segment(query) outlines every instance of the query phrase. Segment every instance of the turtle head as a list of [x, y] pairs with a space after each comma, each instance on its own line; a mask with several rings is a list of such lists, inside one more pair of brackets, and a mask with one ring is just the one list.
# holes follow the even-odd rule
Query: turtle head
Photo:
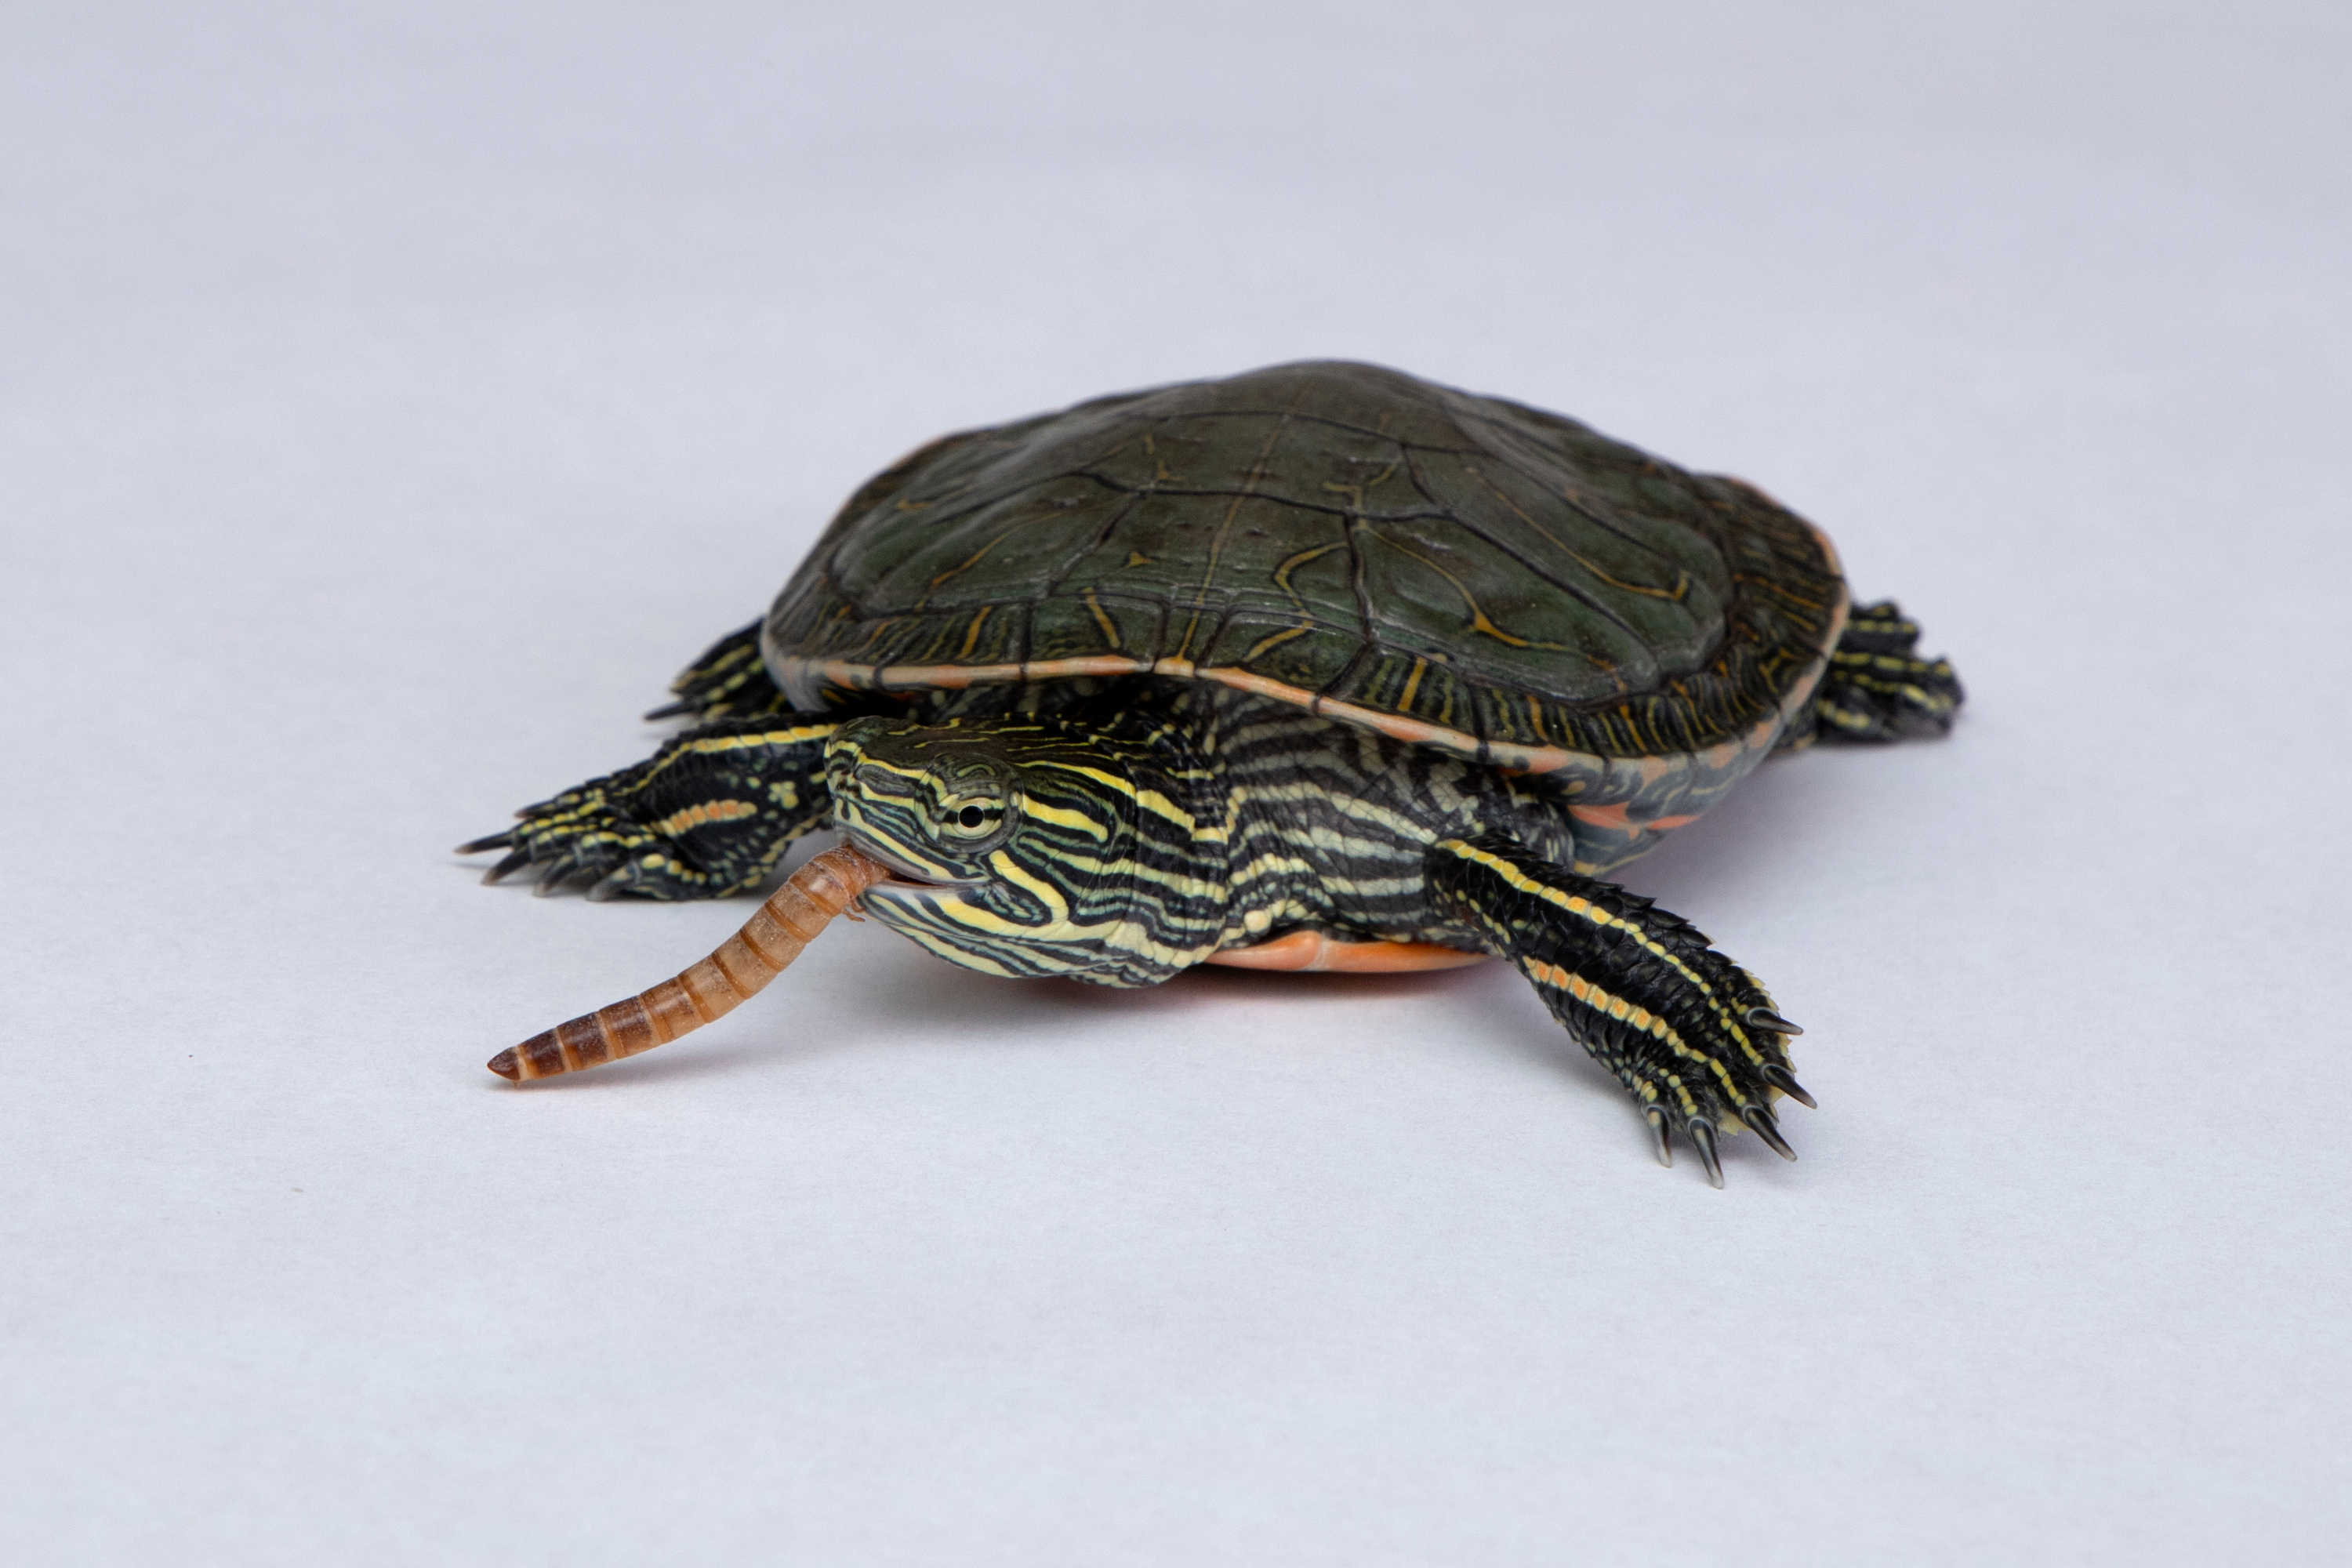
[[863, 905], [875, 918], [950, 961], [981, 972], [1018, 976], [1061, 975], [1111, 985], [1150, 984], [1190, 965], [1213, 946], [1223, 920], [1224, 847], [1221, 824], [1194, 821], [1192, 775], [1156, 745], [1117, 740], [1055, 719], [1022, 717], [920, 723], [881, 717], [848, 722], [827, 745], [826, 772], [835, 826], [897, 876], [866, 890]]

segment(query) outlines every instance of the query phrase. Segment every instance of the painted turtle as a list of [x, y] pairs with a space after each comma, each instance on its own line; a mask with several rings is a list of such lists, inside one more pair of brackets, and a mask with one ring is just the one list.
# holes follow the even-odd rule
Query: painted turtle
[[1363, 364], [1317, 362], [1121, 395], [933, 442], [871, 479], [848, 500], [763, 620], [720, 641], [677, 680], [669, 714], [697, 721], [646, 762], [521, 811], [520, 825], [462, 847], [509, 850], [487, 880], [534, 867], [541, 891], [583, 878], [593, 897], [702, 898], [753, 889], [794, 837], [830, 824], [848, 843], [811, 861], [724, 947], [673, 981], [535, 1037], [491, 1062], [509, 1079], [571, 1070], [657, 1045], [735, 1005], [852, 901], [937, 955], [982, 973], [1140, 986], [1204, 962], [1272, 968], [1400, 969], [1504, 956], [1529, 979], [1564, 1027], [1636, 1096], [1663, 1162], [1680, 1131], [1720, 1184], [1715, 1133], [1748, 1128], [1787, 1155], [1771, 1106], [1781, 1094], [1812, 1104], [1789, 1070], [1783, 1020], [1763, 986], [1686, 922], [1603, 879], [1673, 827], [1694, 819], [1769, 752], [1820, 738], [1878, 740], [1948, 730], [1962, 694], [1948, 663], [1914, 657], [1917, 631], [1888, 603], [1852, 611], [1834, 551], [1819, 531], [1741, 480], [1691, 474], [1561, 416]]

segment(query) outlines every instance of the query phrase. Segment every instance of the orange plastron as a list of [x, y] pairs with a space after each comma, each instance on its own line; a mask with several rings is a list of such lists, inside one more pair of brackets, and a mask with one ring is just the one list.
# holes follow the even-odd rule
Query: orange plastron
[[1487, 955], [1424, 943], [1380, 941], [1354, 942], [1336, 941], [1312, 931], [1299, 931], [1265, 943], [1220, 951], [1205, 960], [1211, 964], [1262, 970], [1314, 972], [1395, 973], [1456, 968], [1483, 962]]

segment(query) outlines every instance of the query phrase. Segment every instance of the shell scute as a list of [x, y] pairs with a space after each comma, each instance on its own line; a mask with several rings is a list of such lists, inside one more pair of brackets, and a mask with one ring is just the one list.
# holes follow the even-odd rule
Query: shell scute
[[1844, 588], [1826, 543], [1801, 519], [1739, 482], [1691, 474], [1564, 417], [1360, 364], [1304, 364], [1115, 397], [939, 442], [869, 482], [835, 521], [770, 614], [762, 644], [772, 671], [797, 701], [878, 688], [983, 685], [1144, 671], [1218, 680], [1507, 765], [1576, 772], [1605, 788], [1611, 757], [1748, 755], [1770, 743], [1814, 683], [1844, 615]]

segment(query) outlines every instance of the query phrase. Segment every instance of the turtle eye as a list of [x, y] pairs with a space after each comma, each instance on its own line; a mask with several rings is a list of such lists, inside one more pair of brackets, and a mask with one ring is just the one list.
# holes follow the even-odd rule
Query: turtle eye
[[1004, 818], [1003, 800], [994, 796], [966, 796], [961, 800], [946, 803], [940, 811], [939, 822], [942, 837], [969, 841], [993, 834]]

